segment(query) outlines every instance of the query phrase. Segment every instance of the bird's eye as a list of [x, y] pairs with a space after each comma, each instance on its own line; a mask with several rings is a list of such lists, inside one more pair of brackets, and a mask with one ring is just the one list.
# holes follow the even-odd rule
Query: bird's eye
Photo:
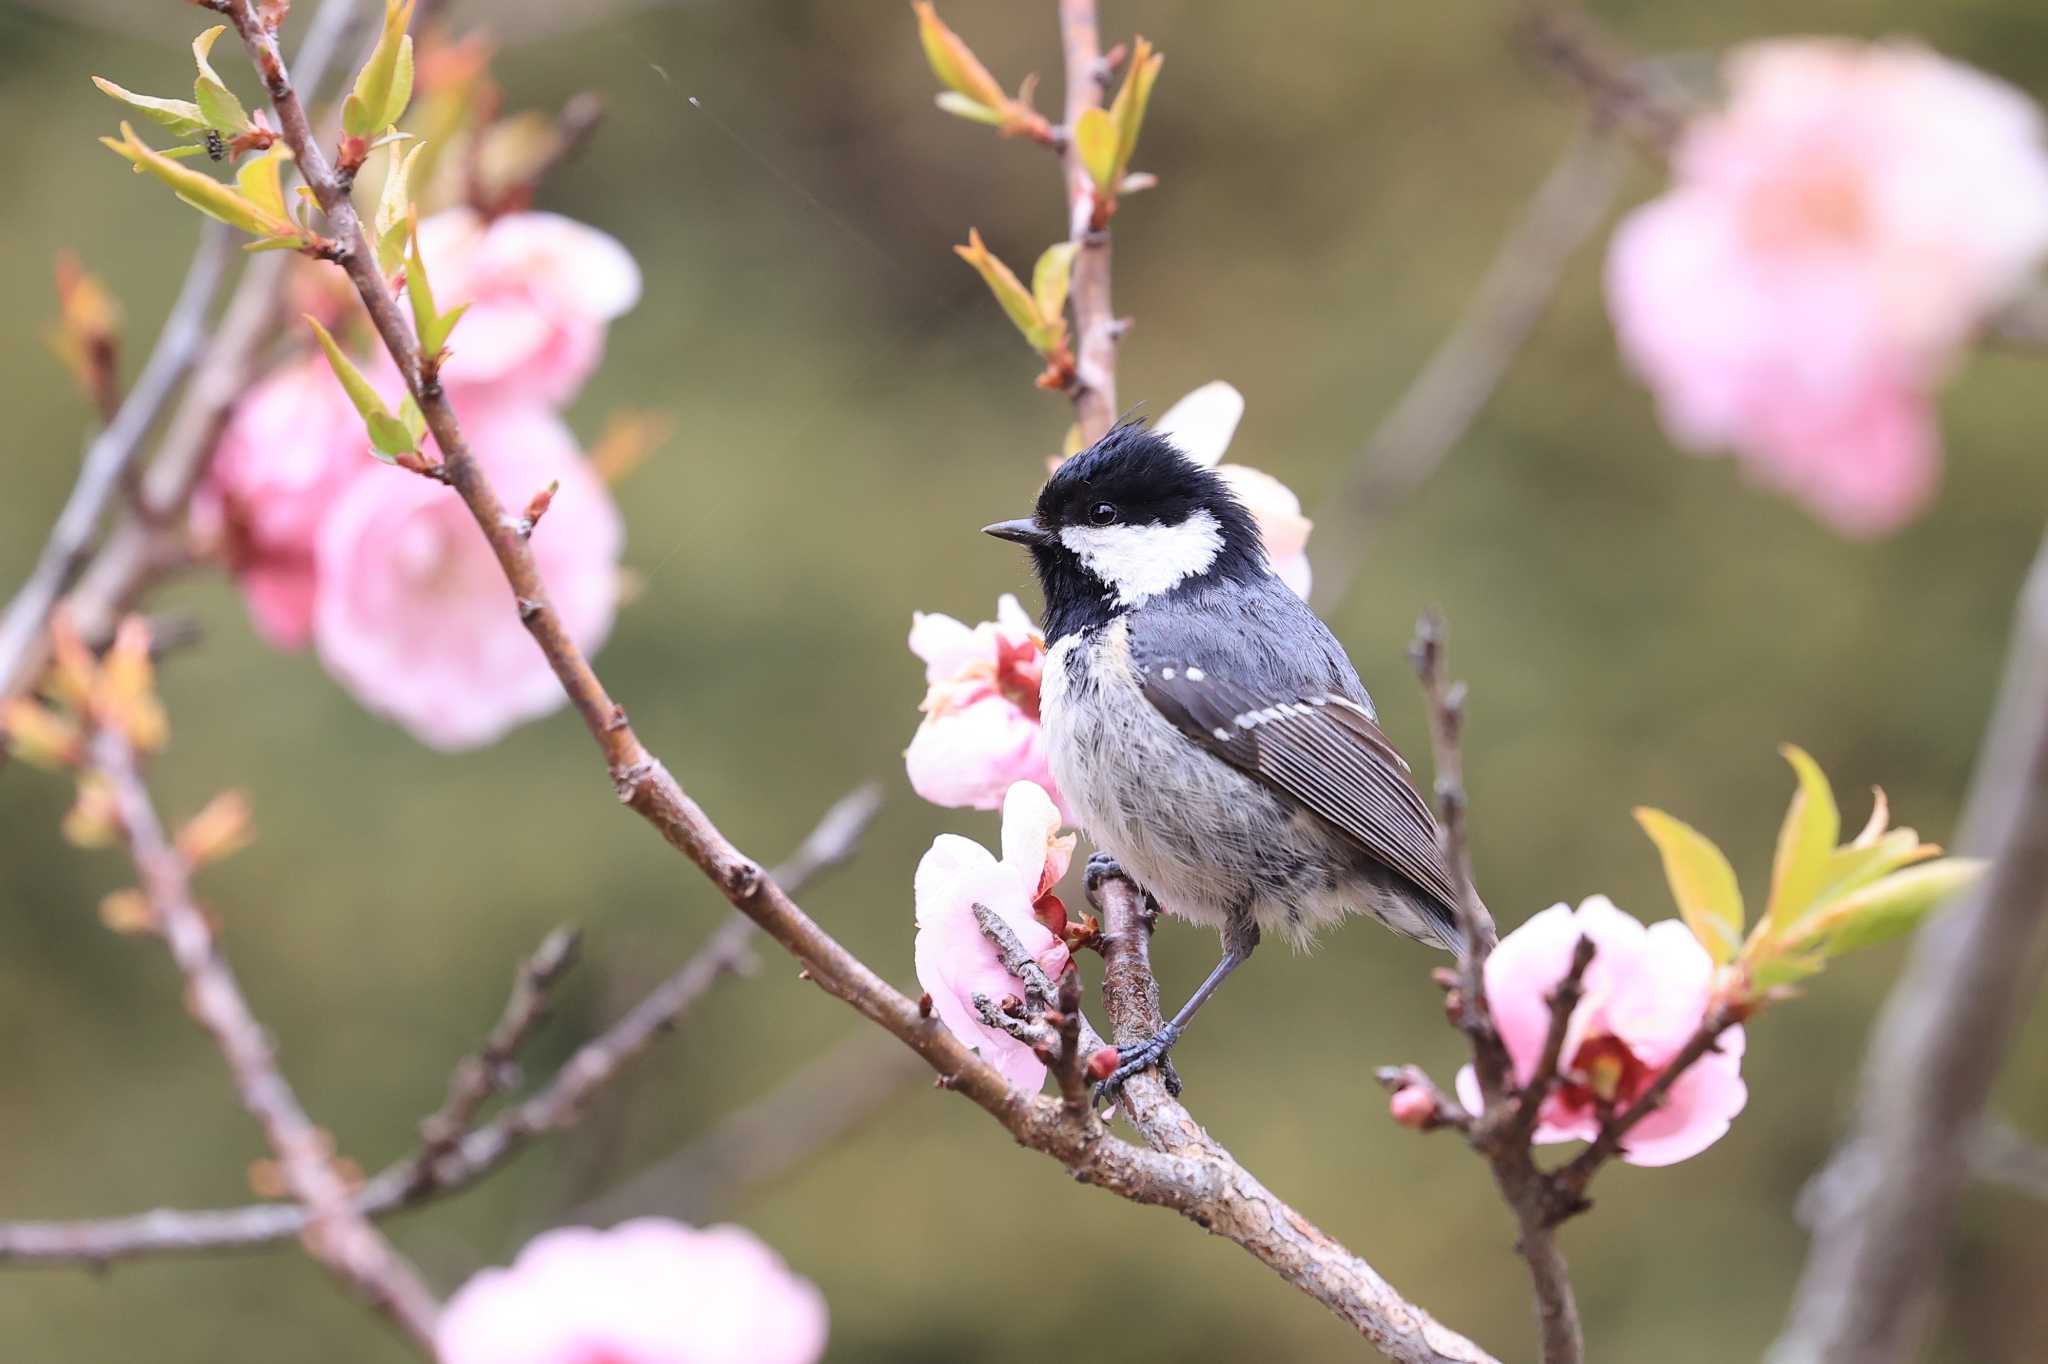
[[1098, 502], [1089, 509], [1088, 516], [1092, 525], [1105, 526], [1113, 524], [1118, 518], [1117, 508], [1113, 504], [1106, 502]]

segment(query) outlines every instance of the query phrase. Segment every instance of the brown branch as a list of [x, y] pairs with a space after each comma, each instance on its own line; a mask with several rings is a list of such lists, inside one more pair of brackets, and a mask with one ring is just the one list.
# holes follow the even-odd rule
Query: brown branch
[[228, 1065], [243, 1106], [259, 1121], [286, 1183], [306, 1211], [303, 1241], [310, 1253], [340, 1279], [358, 1290], [431, 1356], [438, 1304], [414, 1271], [355, 1206], [351, 1189], [335, 1164], [328, 1136], [309, 1119], [279, 1068], [269, 1037], [254, 1017], [220, 948], [204, 910], [192, 899], [187, 862], [165, 836], [124, 735], [109, 726], [94, 733], [90, 750], [91, 765], [113, 792], [120, 823], [156, 926], [186, 980], [187, 1007], [214, 1039]]
[[136, 381], [102, 430], [87, 446], [75, 483], [28, 578], [0, 616], [0, 697], [12, 696], [30, 684], [41, 659], [41, 641], [51, 610], [86, 556], [106, 510], [125, 485], [150, 429], [199, 355], [207, 339], [206, 319], [234, 253], [229, 228], [207, 221], [178, 294]]
[[1598, 116], [1659, 156], [1669, 157], [1694, 110], [1688, 100], [1648, 62], [1630, 52], [1576, 5], [1548, 0], [1522, 0], [1513, 23], [1513, 39], [1534, 61], [1551, 69], [1580, 88]]
[[494, 1095], [517, 1084], [516, 1057], [526, 1038], [546, 1015], [553, 986], [574, 965], [581, 936], [573, 928], [556, 929], [517, 970], [510, 995], [500, 1017], [477, 1052], [462, 1059], [450, 1076], [449, 1092], [441, 1107], [420, 1123], [421, 1145], [413, 1160], [414, 1184], [423, 1187], [431, 1183], [435, 1166], [458, 1145], [484, 1104]]
[[1500, 248], [1458, 322], [1361, 449], [1330, 509], [1319, 516], [1316, 599], [1326, 616], [1340, 604], [1356, 582], [1372, 533], [1425, 482], [1469, 431], [1549, 309], [1565, 271], [1585, 241], [1605, 219], [1617, 191], [1622, 163], [1613, 140], [1600, 127], [1581, 129], [1531, 199]]
[[1860, 1196], [1824, 1210], [1784, 1333], [1773, 1349], [1772, 1360], [1882, 1364], [1916, 1355], [1927, 1302], [1986, 1101], [2027, 1003], [2040, 992], [2048, 962], [2042, 887], [2048, 884], [2048, 543], [2044, 543], [2020, 596], [2004, 682], [1982, 748], [1959, 843], [1991, 856], [1991, 867], [1956, 904], [1921, 928], [1908, 967], [1886, 1003], [1867, 1055], [1856, 1127], [1837, 1160], [1861, 1153], [1871, 1174]]
[[1461, 757], [1465, 686], [1447, 680], [1443, 621], [1432, 612], [1421, 619], [1410, 653], [1429, 703], [1443, 858], [1452, 876], [1460, 938], [1457, 966], [1448, 979], [1447, 1012], [1468, 1041], [1483, 1101], [1482, 1111], [1460, 1126], [1472, 1147], [1487, 1159], [1497, 1187], [1518, 1221], [1517, 1251], [1529, 1269], [1537, 1315], [1544, 1364], [1580, 1364], [1584, 1357], [1583, 1335], [1567, 1265], [1553, 1231], [1551, 1180], [1536, 1164], [1530, 1141], [1541, 1100], [1556, 1079], [1571, 1009], [1576, 1006], [1593, 947], [1583, 939], [1576, 945], [1568, 971], [1552, 994], [1552, 1018], [1541, 1063], [1525, 1086], [1514, 1085], [1512, 1061], [1492, 1019], [1486, 995], [1485, 964], [1498, 938], [1491, 918], [1472, 885]]
[[596, 1224], [657, 1212], [695, 1222], [710, 1220], [720, 1209], [732, 1207], [747, 1189], [773, 1182], [837, 1140], [900, 1095], [912, 1081], [930, 1072], [891, 1038], [864, 1026], [795, 1072], [765, 1096], [722, 1118], [708, 1133], [564, 1215], [566, 1221]]
[[1108, 70], [1101, 53], [1095, 0], [1058, 0], [1065, 75], [1064, 127], [1069, 131], [1061, 150], [1069, 213], [1069, 238], [1078, 248], [1072, 268], [1070, 294], [1074, 315], [1076, 346], [1075, 378], [1070, 390], [1083, 443], [1090, 444], [1108, 433], [1117, 416], [1116, 375], [1117, 344], [1124, 327], [1114, 316], [1111, 303], [1111, 240], [1108, 228], [1094, 226], [1095, 189], [1072, 133], [1085, 110], [1101, 106]]
[[[675, 1023], [717, 978], [743, 964], [752, 921], [737, 913], [695, 955], [609, 1030], [580, 1049], [542, 1091], [482, 1128], [441, 1139], [424, 1131], [422, 1151], [397, 1161], [367, 1182], [355, 1197], [356, 1208], [365, 1218], [387, 1216], [465, 1187], [502, 1165], [538, 1136], [570, 1124], [596, 1093]], [[259, 1204], [237, 1209], [195, 1211], [162, 1209], [131, 1216], [80, 1221], [0, 1223], [0, 1263], [105, 1265], [139, 1256], [252, 1249], [298, 1235], [308, 1226], [304, 1208], [290, 1204]], [[870, 783], [836, 802], [777, 873], [796, 885], [850, 857], [879, 803], [878, 789]], [[493, 1037], [507, 1058], [535, 1021], [545, 977], [560, 969], [557, 933], [524, 965]], [[469, 1102], [463, 1064], [451, 1080], [451, 1099], [423, 1128], [442, 1129], [459, 1093]]]
[[[354, 211], [313, 135], [277, 47], [248, 0], [224, 0], [228, 15], [260, 71], [284, 133], [336, 239], [339, 259], [420, 407], [443, 455], [448, 479], [485, 535], [518, 602], [519, 612], [602, 752], [617, 796], [705, 874], [743, 912], [802, 963], [806, 977], [909, 1046], [936, 1071], [942, 1088], [958, 1092], [993, 1116], [1019, 1143], [1058, 1159], [1080, 1179], [1137, 1202], [1168, 1207], [1226, 1236], [1349, 1321], [1395, 1359], [1407, 1361], [1485, 1360], [1483, 1352], [1401, 1300], [1369, 1266], [1308, 1225], [1194, 1129], [1188, 1153], [1143, 1149], [1109, 1136], [1091, 1114], [1075, 1121], [1061, 1100], [1015, 1092], [997, 1071], [827, 934], [754, 862], [738, 851], [646, 748], [572, 640], [561, 627], [526, 542], [512, 530], [501, 501], [480, 472], [441, 390], [424, 382], [414, 336], [377, 270]], [[1094, 48], [1091, 5], [1063, 0], [1070, 57]], [[1083, 251], [1075, 273], [1090, 276], [1106, 305], [1106, 245]], [[1091, 63], [1082, 61], [1069, 74], [1086, 78]], [[1096, 402], [1107, 412], [1107, 394], [1096, 388]]]
[[[101, 643], [146, 590], [166, 574], [191, 563], [183, 538], [183, 511], [215, 445], [230, 408], [248, 387], [257, 353], [272, 335], [290, 262], [274, 252], [248, 261], [210, 338], [198, 337], [204, 353], [182, 367], [192, 375], [135, 492], [134, 503], [90, 558], [66, 601], [73, 623], [88, 640]], [[314, 12], [302, 41], [300, 63], [309, 86], [317, 86], [367, 7], [358, 0], [326, 0]], [[26, 686], [40, 670], [47, 651], [47, 635], [41, 627], [50, 611], [18, 600], [9, 610], [10, 626], [19, 605], [23, 622], [35, 621], [22, 640], [0, 629], [0, 697]], [[147, 394], [147, 371], [124, 406], [124, 414]], [[127, 453], [123, 471], [132, 476], [136, 452]], [[151, 422], [141, 421], [134, 438], [139, 442]]]
[[[1423, 1309], [1406, 1300], [1369, 1265], [1268, 1190], [1200, 1127], [1154, 1069], [1132, 1076], [1120, 1092], [1117, 1105], [1153, 1149], [1188, 1162], [1212, 1181], [1217, 1192], [1186, 1213], [1210, 1230], [1238, 1242], [1287, 1281], [1330, 1309], [1393, 1360], [1490, 1359], [1475, 1345], [1438, 1324]], [[1129, 880], [1119, 876], [1100, 879], [1095, 904], [1102, 914], [1105, 964], [1104, 999], [1118, 1041], [1130, 1042], [1154, 1034], [1162, 1023], [1156, 985], [1149, 963], [1149, 929], [1144, 895]]]

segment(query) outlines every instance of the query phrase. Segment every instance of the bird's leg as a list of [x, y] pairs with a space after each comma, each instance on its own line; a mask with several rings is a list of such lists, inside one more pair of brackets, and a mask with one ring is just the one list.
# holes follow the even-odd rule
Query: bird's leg
[[1168, 1076], [1170, 1092], [1179, 1093], [1179, 1086], [1165, 1058], [1198, 1010], [1211, 997], [1229, 975], [1252, 954], [1259, 940], [1258, 926], [1248, 915], [1233, 915], [1224, 931], [1224, 949], [1221, 959], [1178, 1012], [1161, 1029], [1136, 1044], [1118, 1047], [1118, 1067], [1097, 1087], [1096, 1097], [1113, 1099], [1125, 1080], [1150, 1066], [1161, 1065]]

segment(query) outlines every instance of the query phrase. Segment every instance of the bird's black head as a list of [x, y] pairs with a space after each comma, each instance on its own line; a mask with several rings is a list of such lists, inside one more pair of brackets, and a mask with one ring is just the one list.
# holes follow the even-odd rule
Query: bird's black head
[[1062, 464], [1042, 489], [1032, 518], [988, 526], [987, 533], [1030, 546], [1046, 600], [1045, 633], [1049, 642], [1105, 621], [1163, 594], [1268, 575], [1261, 539], [1252, 517], [1215, 473], [1192, 462], [1165, 438], [1145, 428], [1126, 423]]

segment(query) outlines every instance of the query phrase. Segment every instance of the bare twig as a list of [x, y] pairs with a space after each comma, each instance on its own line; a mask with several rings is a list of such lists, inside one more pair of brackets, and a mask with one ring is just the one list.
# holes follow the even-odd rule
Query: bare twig
[[260, 1123], [288, 1186], [306, 1211], [303, 1241], [312, 1255], [391, 1318], [430, 1356], [437, 1304], [423, 1282], [356, 1207], [349, 1186], [334, 1163], [329, 1138], [308, 1117], [279, 1069], [269, 1038], [251, 1012], [203, 911], [191, 896], [186, 861], [164, 834], [125, 737], [113, 728], [101, 728], [91, 743], [91, 763], [113, 792], [120, 823], [156, 925], [187, 982], [187, 1006], [214, 1039], [230, 1069], [242, 1104]]
[[564, 1220], [596, 1224], [657, 1212], [697, 1222], [733, 1205], [747, 1190], [772, 1182], [827, 1147], [896, 1098], [914, 1080], [930, 1072], [891, 1038], [864, 1027], [804, 1066], [763, 1097], [721, 1119], [706, 1135], [570, 1212]]
[[1101, 106], [1107, 71], [1101, 52], [1095, 0], [1058, 0], [1065, 75], [1064, 127], [1069, 130], [1061, 154], [1068, 199], [1070, 240], [1079, 247], [1072, 267], [1070, 297], [1073, 305], [1076, 339], [1076, 376], [1071, 393], [1083, 444], [1098, 440], [1109, 431], [1117, 417], [1116, 374], [1117, 343], [1123, 329], [1113, 314], [1110, 295], [1111, 245], [1109, 229], [1092, 225], [1095, 190], [1072, 132], [1085, 110]]
[[1567, 1265], [1555, 1238], [1549, 1178], [1535, 1163], [1530, 1137], [1541, 1101], [1555, 1080], [1572, 1007], [1576, 1006], [1593, 949], [1582, 939], [1552, 997], [1552, 1019], [1541, 1064], [1524, 1086], [1515, 1086], [1511, 1059], [1493, 1021], [1486, 994], [1485, 965], [1497, 939], [1494, 924], [1472, 885], [1466, 834], [1467, 807], [1462, 766], [1463, 684], [1447, 680], [1443, 621], [1432, 612], [1421, 619], [1410, 653], [1429, 702], [1443, 855], [1457, 894], [1453, 904], [1460, 932], [1457, 968], [1449, 974], [1448, 1013], [1469, 1042], [1484, 1109], [1461, 1127], [1473, 1147], [1488, 1160], [1497, 1186], [1518, 1221], [1517, 1249], [1530, 1273], [1544, 1364], [1580, 1364], [1584, 1356], [1583, 1336]]
[[[1478, 1347], [1435, 1322], [1424, 1310], [1402, 1298], [1368, 1263], [1345, 1248], [1264, 1187], [1198, 1125], [1155, 1069], [1129, 1077], [1119, 1095], [1118, 1107], [1154, 1150], [1186, 1161], [1217, 1181], [1223, 1196], [1210, 1201], [1196, 1221], [1244, 1246], [1283, 1278], [1335, 1312], [1394, 1360], [1487, 1359]], [[1149, 937], [1143, 893], [1124, 877], [1102, 878], [1094, 903], [1103, 916], [1105, 953], [1104, 999], [1118, 1042], [1132, 1042], [1156, 1033], [1162, 1022], [1156, 983], [1149, 965]]]
[[552, 140], [545, 151], [521, 176], [517, 182], [492, 191], [482, 184], [472, 184], [472, 205], [487, 219], [530, 209], [539, 188], [555, 171], [578, 155], [597, 130], [603, 119], [604, 107], [602, 99], [594, 92], [584, 91], [571, 96], [557, 115]]
[[0, 617], [0, 696], [12, 695], [30, 683], [41, 653], [37, 646], [53, 606], [86, 555], [106, 510], [122, 487], [158, 415], [197, 358], [206, 340], [206, 319], [234, 253], [230, 229], [221, 223], [202, 223], [200, 241], [150, 355], [110, 422], [87, 446], [76, 481], [29, 576]]
[[[382, 1170], [356, 1194], [355, 1207], [366, 1217], [381, 1217], [467, 1186], [503, 1164], [537, 1136], [569, 1124], [595, 1094], [680, 1017], [718, 977], [744, 963], [752, 921], [735, 913], [690, 960], [605, 1033], [578, 1051], [547, 1087], [493, 1122], [473, 1131], [460, 1131], [453, 1119], [459, 1096], [465, 1122], [486, 1095], [475, 1099], [459, 1065], [444, 1109], [424, 1123], [422, 1150]], [[301, 1234], [308, 1224], [304, 1208], [287, 1204], [261, 1204], [226, 1210], [157, 1210], [133, 1216], [81, 1221], [0, 1223], [0, 1263], [104, 1265], [148, 1255], [246, 1250]], [[836, 802], [787, 861], [782, 872], [796, 885], [851, 856], [880, 801], [878, 788], [869, 783]], [[559, 932], [523, 965], [500, 1021], [484, 1051], [510, 1054], [533, 1024], [547, 980], [566, 966]]]
[[1770, 1357], [1780, 1363], [1878, 1364], [1915, 1356], [1928, 1294], [1955, 1202], [1968, 1170], [1971, 1140], [2025, 1004], [2039, 993], [2048, 964], [2042, 886], [2048, 884], [2048, 542], [2023, 587], [2001, 694], [1982, 748], [1959, 843], [1992, 857], [1992, 865], [1958, 904], [1927, 924], [1917, 937], [1910, 963], [1884, 1008], [1867, 1057], [1858, 1120], [1841, 1158], [1859, 1151], [1873, 1175], [1858, 1197], [1824, 1210], [1786, 1329]]
[[1525, 52], [1581, 88], [1599, 117], [1660, 156], [1669, 156], [1693, 110], [1681, 92], [1660, 76], [1657, 68], [1628, 51], [1576, 5], [1545, 0], [1522, 0], [1514, 22], [1514, 37]]
[[516, 972], [513, 987], [499, 1019], [478, 1051], [462, 1060], [451, 1075], [448, 1095], [439, 1109], [421, 1122], [421, 1146], [413, 1161], [416, 1183], [427, 1184], [438, 1161], [452, 1151], [469, 1129], [478, 1111], [493, 1095], [517, 1084], [516, 1057], [528, 1034], [546, 1014], [553, 985], [571, 968], [577, 955], [579, 933], [565, 927], [552, 932]]
[[[211, 339], [199, 338], [204, 352], [183, 367], [193, 374], [141, 480], [135, 502], [91, 558], [67, 600], [74, 624], [88, 640], [103, 640], [152, 582], [189, 562], [182, 537], [182, 512], [215, 444], [230, 407], [247, 388], [256, 354], [272, 335], [289, 262], [281, 253], [257, 256], [244, 267]], [[299, 63], [306, 88], [316, 88], [349, 36], [361, 7], [357, 0], [326, 0], [315, 10], [303, 38]], [[0, 696], [25, 684], [40, 670], [48, 642], [41, 626], [49, 611], [47, 603], [37, 612], [22, 606], [24, 621], [33, 614], [36, 625], [20, 640], [0, 630]], [[146, 389], [146, 371], [124, 405], [124, 413]], [[211, 236], [233, 236], [209, 223]], [[145, 420], [135, 434], [139, 440], [150, 424]], [[130, 451], [123, 463], [132, 469], [135, 453]]]
[[1580, 130], [1530, 201], [1499, 250], [1458, 323], [1362, 448], [1330, 509], [1318, 517], [1317, 601], [1326, 614], [1340, 604], [1356, 581], [1372, 532], [1435, 471], [1470, 429], [1549, 308], [1565, 270], [1580, 247], [1605, 218], [1617, 191], [1621, 161], [1611, 136], [1598, 126]]

